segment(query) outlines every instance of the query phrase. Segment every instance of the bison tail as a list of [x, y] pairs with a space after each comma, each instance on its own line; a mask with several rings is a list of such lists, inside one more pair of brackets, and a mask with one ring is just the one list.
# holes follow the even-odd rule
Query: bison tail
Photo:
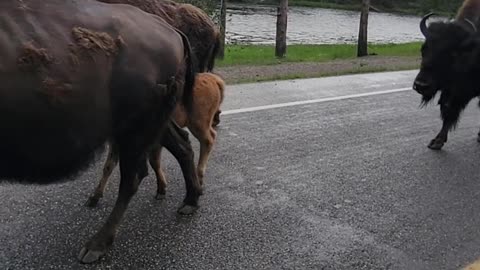
[[212, 71], [214, 67], [216, 58], [219, 52], [221, 44], [221, 35], [217, 31], [215, 41], [211, 48], [208, 56], [209, 57], [207, 67], [207, 72], [212, 72]]
[[183, 104], [188, 112], [192, 112], [191, 111], [193, 104], [193, 95], [195, 80], [196, 73], [195, 68], [195, 62], [189, 41], [185, 34], [178, 30], [176, 31], [181, 35], [184, 46], [185, 62], [186, 70], [185, 68], [184, 88], [182, 100]]

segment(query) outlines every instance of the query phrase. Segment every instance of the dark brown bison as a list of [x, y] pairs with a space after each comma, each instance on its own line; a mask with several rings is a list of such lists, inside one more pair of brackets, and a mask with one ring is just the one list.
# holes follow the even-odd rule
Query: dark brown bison
[[220, 33], [218, 28], [209, 16], [201, 9], [190, 4], [178, 3], [168, 0], [97, 0], [106, 3], [128, 4], [141, 9], [146, 12], [159, 16], [165, 20], [169, 24], [183, 32], [189, 40], [193, 52], [196, 59], [196, 71], [201, 72], [209, 72], [213, 70], [216, 56], [220, 45]]
[[[224, 97], [225, 82], [218, 75], [211, 73], [198, 73], [195, 80], [195, 85], [193, 93], [193, 102], [191, 111], [187, 111], [181, 103], [177, 104], [173, 117], [175, 121], [171, 126], [178, 128], [183, 127], [187, 127], [200, 142], [200, 153], [197, 170], [198, 178], [202, 186], [208, 159], [216, 139], [216, 131], [212, 128], [212, 124], [215, 112], [219, 109]], [[178, 148], [170, 134], [168, 134], [150, 151], [149, 162], [155, 173], [157, 182], [156, 200], [164, 199], [166, 192], [166, 178], [161, 167], [161, 150], [163, 145], [179, 160], [184, 159], [183, 153]], [[102, 178], [100, 180], [93, 193], [89, 198], [86, 205], [94, 208], [102, 197], [110, 176], [113, 170], [118, 163], [118, 147], [111, 144], [109, 147], [109, 153], [104, 165]], [[185, 177], [189, 176], [190, 168], [182, 168], [184, 172]], [[186, 132], [184, 136], [189, 136]], [[190, 161], [187, 165], [191, 165]]]
[[[110, 138], [118, 146], [121, 176], [119, 194], [113, 210], [103, 226], [86, 244], [79, 254], [79, 259], [85, 263], [96, 261], [105, 253], [114, 240], [117, 228], [142, 179], [147, 173], [146, 154], [166, 127], [175, 135], [175, 128], [168, 124], [178, 98], [191, 109], [194, 72], [188, 42], [185, 36], [159, 18], [127, 5], [110, 5], [91, 0], [1, 0], [0, 5], [0, 122], [2, 126], [0, 134], [0, 178], [16, 182], [53, 183], [77, 172], [89, 163], [95, 152]], [[197, 178], [193, 177], [187, 185], [186, 206], [196, 207], [201, 187]], [[185, 87], [170, 87], [183, 81]]]
[[428, 14], [421, 20], [420, 27], [421, 31], [425, 37], [425, 41], [421, 48], [422, 58], [420, 70], [415, 79], [413, 89], [422, 95], [422, 103], [425, 105], [432, 100], [439, 91], [440, 93], [439, 103], [443, 122], [442, 128], [435, 138], [428, 145], [429, 149], [440, 150], [447, 140], [449, 131], [454, 128], [458, 122], [461, 113], [472, 99], [480, 94], [480, 81], [477, 80], [480, 60], [480, 40], [477, 29], [480, 25], [479, 17], [480, 11], [480, 4], [478, 0], [474, 1], [467, 0], [459, 11], [455, 20], [450, 22], [434, 22], [427, 26], [427, 19], [434, 14]]
[[[97, 0], [106, 3], [113, 3], [128, 4], [139, 8], [146, 12], [160, 16], [167, 22], [184, 33], [188, 38], [197, 63], [196, 68], [196, 72], [211, 72], [214, 67], [216, 57], [221, 44], [221, 37], [219, 29], [208, 15], [201, 9], [190, 4], [179, 3], [169, 0]], [[213, 126], [217, 126], [220, 122], [220, 116], [221, 111], [217, 111], [215, 115]]]

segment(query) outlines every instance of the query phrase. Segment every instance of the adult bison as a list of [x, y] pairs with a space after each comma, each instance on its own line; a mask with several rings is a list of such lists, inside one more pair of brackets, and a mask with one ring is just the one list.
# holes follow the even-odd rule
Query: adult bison
[[196, 58], [196, 71], [201, 72], [209, 72], [213, 70], [215, 62], [215, 58], [218, 52], [221, 40], [219, 29], [208, 15], [201, 9], [190, 4], [179, 3], [169, 0], [97, 0], [106, 3], [126, 4], [134, 6], [141, 9], [146, 12], [157, 15], [165, 20], [169, 24], [183, 32], [189, 40], [193, 53]]
[[477, 78], [480, 65], [480, 39], [477, 30], [479, 25], [480, 5], [479, 1], [473, 1], [467, 0], [459, 11], [455, 20], [450, 22], [434, 22], [427, 26], [427, 19], [434, 14], [425, 15], [420, 23], [420, 29], [425, 37], [425, 41], [421, 48], [422, 58], [420, 70], [415, 79], [413, 86], [414, 90], [421, 94], [423, 104], [430, 102], [440, 90], [441, 91], [439, 102], [443, 124], [439, 133], [428, 145], [429, 149], [440, 150], [447, 140], [449, 131], [455, 127], [459, 119], [461, 113], [472, 99], [480, 94], [480, 82]]
[[[140, 182], [147, 172], [146, 153], [167, 126], [172, 133], [176, 129], [167, 123], [179, 97], [188, 106], [191, 102], [194, 74], [188, 41], [183, 34], [175, 30], [160, 18], [128, 5], [110, 5], [91, 0], [1, 0], [0, 5], [0, 121], [2, 128], [0, 134], [0, 179], [7, 178], [13, 182], [48, 183], [57, 182], [78, 171], [88, 164], [96, 151], [109, 139], [113, 140], [119, 147], [121, 177], [119, 194], [113, 210], [103, 226], [86, 244], [79, 254], [79, 259], [86, 264], [99, 259], [113, 242], [117, 228]], [[194, 176], [191, 183], [187, 183], [187, 193], [184, 203], [188, 206], [196, 206], [200, 190], [198, 179]], [[168, 87], [184, 81], [184, 87]]]
[[[101, 2], [108, 3], [128, 4], [139, 8], [146, 12], [160, 16], [162, 18], [171, 25], [184, 33], [188, 38], [197, 63], [195, 67], [197, 72], [210, 72], [214, 69], [215, 60], [221, 44], [221, 37], [219, 29], [208, 15], [201, 9], [190, 4], [179, 3], [169, 0], [97, 0]], [[222, 111], [218, 111], [215, 115], [213, 126], [217, 126], [220, 122], [219, 116]]]

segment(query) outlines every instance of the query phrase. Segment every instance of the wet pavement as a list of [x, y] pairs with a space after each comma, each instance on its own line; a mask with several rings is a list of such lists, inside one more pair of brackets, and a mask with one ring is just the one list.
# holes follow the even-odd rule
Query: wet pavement
[[[456, 131], [452, 133], [442, 151], [430, 151], [426, 146], [440, 128], [439, 109], [433, 104], [423, 109], [419, 108], [420, 98], [411, 88], [416, 71], [394, 72], [228, 86], [216, 144], [207, 168], [205, 193], [201, 198], [201, 207], [193, 217], [180, 217], [175, 212], [184, 195], [184, 184], [179, 167], [168, 152], [164, 152], [162, 160], [168, 180], [167, 196], [164, 202], [154, 200], [155, 182], [153, 172], [146, 178], [131, 203], [112, 249], [99, 263], [85, 266], [77, 263], [76, 256], [82, 246], [103, 222], [113, 206], [118, 186], [118, 167], [114, 172], [104, 197], [96, 210], [82, 206], [100, 176], [103, 159], [81, 174], [76, 181], [50, 186], [26, 186], [0, 184], [0, 269], [427, 269], [431, 270], [458, 269], [480, 257], [480, 215], [477, 208], [480, 203], [480, 145], [475, 139], [480, 126], [479, 111], [474, 101], [466, 110]], [[193, 139], [196, 152], [199, 144]]]

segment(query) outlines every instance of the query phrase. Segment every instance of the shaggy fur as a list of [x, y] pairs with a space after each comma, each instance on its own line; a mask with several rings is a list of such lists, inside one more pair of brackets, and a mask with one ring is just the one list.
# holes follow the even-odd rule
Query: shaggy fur
[[146, 12], [157, 15], [162, 18], [168, 23], [183, 32], [188, 38], [197, 62], [196, 71], [201, 72], [209, 72], [213, 70], [215, 60], [220, 44], [220, 32], [218, 28], [207, 14], [199, 8], [189, 4], [177, 3], [170, 0], [98, 0], [98, 1], [112, 4], [117, 3], [131, 5], [141, 9]]
[[468, 19], [475, 23], [478, 26], [480, 26], [480, 0], [466, 0], [462, 5], [458, 11], [457, 10], [456, 19], [458, 21], [460, 21], [464, 19]]

